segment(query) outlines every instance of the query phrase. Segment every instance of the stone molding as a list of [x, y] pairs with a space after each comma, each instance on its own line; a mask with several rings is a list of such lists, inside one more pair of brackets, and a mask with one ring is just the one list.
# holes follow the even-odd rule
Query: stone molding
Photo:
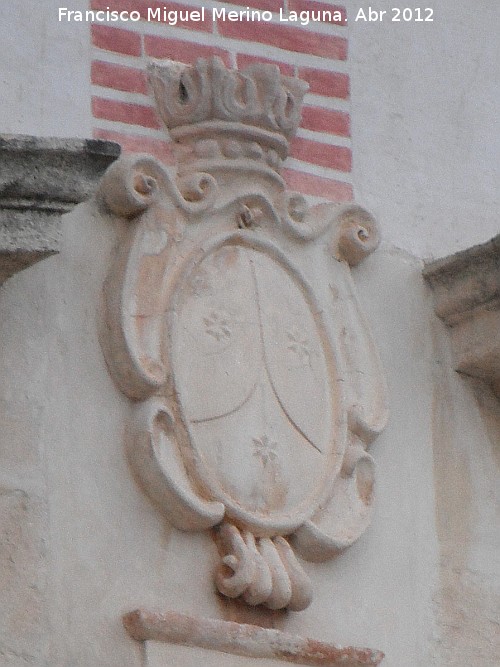
[[257, 659], [261, 661], [267, 659], [278, 662], [282, 662], [314, 667], [370, 667], [377, 667], [382, 661], [385, 655], [380, 651], [364, 648], [348, 647], [340, 647], [336, 645], [285, 633], [279, 630], [226, 621], [188, 616], [173, 612], [160, 614], [138, 609], [123, 616], [124, 626], [131, 637], [138, 641], [147, 641], [165, 642], [233, 655]]
[[460, 252], [451, 256], [428, 263], [424, 270], [424, 277], [432, 289], [436, 314], [450, 327], [452, 344], [456, 361], [456, 370], [465, 374], [482, 379], [491, 385], [496, 394], [500, 397], [500, 235], [487, 242]]
[[0, 284], [17, 272], [59, 251], [61, 215], [92, 195], [100, 178], [108, 166], [119, 156], [120, 147], [112, 142], [81, 139], [44, 138], [20, 135], [0, 135]]
[[[263, 156], [277, 136], [286, 148], [299, 120], [302, 83], [281, 77], [277, 66], [257, 65], [240, 73], [227, 70], [217, 58], [188, 67], [170, 63], [152, 70], [158, 105], [175, 116], [173, 140], [192, 155], [174, 174], [149, 155], [128, 156], [112, 164], [103, 178], [98, 193], [105, 207], [128, 226], [104, 284], [104, 315], [100, 342], [111, 374], [120, 390], [134, 401], [127, 433], [129, 458], [146, 492], [177, 529], [188, 531], [212, 530], [221, 556], [214, 583], [226, 598], [240, 598], [248, 605], [297, 611], [307, 608], [313, 596], [312, 584], [297, 555], [308, 561], [329, 560], [355, 542], [370, 524], [374, 493], [374, 460], [367, 450], [387, 422], [386, 387], [380, 359], [358, 301], [350, 269], [378, 248], [380, 230], [372, 216], [358, 205], [321, 204], [310, 208], [302, 196], [286, 191], [277, 163], [272, 169]], [[205, 148], [207, 117], [213, 139], [231, 134], [234, 147], [243, 136], [262, 149], [244, 159], [241, 153], [198, 155], [199, 136]]]

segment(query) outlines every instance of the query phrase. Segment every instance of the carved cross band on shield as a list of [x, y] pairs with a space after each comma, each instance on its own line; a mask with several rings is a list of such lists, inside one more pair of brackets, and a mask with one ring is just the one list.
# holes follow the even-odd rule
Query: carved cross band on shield
[[300, 120], [301, 105], [307, 86], [302, 80], [281, 76], [277, 67], [258, 63], [240, 72], [227, 69], [218, 57], [187, 66], [169, 62], [152, 66], [149, 75], [158, 110], [170, 133], [178, 162], [175, 175], [148, 155], [127, 156], [110, 166], [102, 182], [99, 194], [110, 211], [128, 223], [105, 285], [105, 320], [101, 339], [108, 366], [118, 387], [135, 402], [127, 439], [130, 459], [147, 493], [176, 527], [187, 532], [214, 528], [221, 559], [214, 578], [221, 594], [273, 609], [304, 610], [312, 599], [311, 583], [299, 559], [325, 561], [352, 544], [369, 525], [373, 501], [374, 465], [367, 448], [385, 426], [387, 415], [384, 380], [379, 358], [358, 303], [350, 269], [378, 247], [378, 229], [371, 215], [357, 205], [320, 204], [309, 208], [302, 196], [287, 191], [279, 170]]

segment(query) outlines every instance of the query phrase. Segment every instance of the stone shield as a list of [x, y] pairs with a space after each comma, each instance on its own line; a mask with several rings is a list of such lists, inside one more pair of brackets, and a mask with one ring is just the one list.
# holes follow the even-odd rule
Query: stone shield
[[286, 258], [269, 243], [242, 243], [239, 236], [229, 236], [213, 243], [202, 258], [187, 266], [175, 292], [170, 310], [172, 319], [171, 364], [177, 400], [191, 448], [194, 472], [209, 496], [224, 503], [228, 515], [253, 532], [282, 534], [294, 529], [316, 510], [326, 479], [331, 477], [340, 464], [342, 452], [336, 451], [334, 427], [340, 408], [330, 386], [336, 376], [332, 350], [312, 292]]

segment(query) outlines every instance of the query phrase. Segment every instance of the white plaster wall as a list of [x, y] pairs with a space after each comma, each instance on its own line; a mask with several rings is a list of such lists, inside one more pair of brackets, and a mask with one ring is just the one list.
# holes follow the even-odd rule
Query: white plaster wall
[[0, 82], [2, 90], [0, 105], [0, 133], [29, 134], [40, 136], [79, 137], [91, 138], [90, 85], [90, 46], [89, 25], [84, 23], [58, 23], [58, 7], [62, 5], [74, 9], [84, 9], [86, 4], [76, 0], [34, 0], [12, 1], [3, 0], [0, 4]]
[[[49, 667], [140, 667], [141, 647], [127, 637], [121, 625], [121, 615], [139, 606], [244, 622], [262, 622], [261, 616], [222, 602], [213, 589], [212, 571], [218, 559], [209, 535], [187, 535], [169, 527], [136, 484], [124, 453], [124, 435], [131, 406], [111, 381], [98, 342], [99, 300], [112, 249], [123, 230], [122, 224], [100, 215], [92, 204], [84, 204], [65, 217], [62, 253], [16, 275], [0, 289], [1, 324], [0, 395], [6, 414], [19, 414], [18, 421], [30, 429], [20, 445], [18, 471], [7, 474], [4, 484], [12, 493], [21, 488], [29, 501], [42, 503], [43, 513], [38, 530], [45, 545], [33, 568], [45, 576], [38, 585], [36, 634], [26, 623], [14, 634], [0, 635], [0, 663], [4, 647], [12, 651], [11, 667], [21, 667], [25, 658]], [[392, 415], [390, 425], [372, 448], [378, 467], [377, 503], [373, 525], [365, 536], [342, 556], [326, 564], [305, 564], [313, 580], [315, 599], [306, 612], [274, 615], [267, 621], [286, 631], [346, 645], [368, 646], [386, 651], [385, 667], [421, 667], [426, 664], [434, 629], [432, 598], [437, 589], [439, 554], [435, 521], [432, 446], [432, 340], [427, 318], [431, 308], [420, 277], [420, 263], [398, 250], [379, 251], [356, 270], [356, 280], [387, 369]], [[14, 457], [8, 432], [0, 432], [0, 454], [8, 461]], [[7, 605], [6, 619], [21, 618], [35, 603], [29, 598], [19, 611]], [[8, 589], [2, 600], [19, 600], [16, 592]], [[27, 517], [26, 523], [34, 531], [38, 526]]]
[[500, 402], [483, 382], [460, 376], [453, 371], [453, 359], [450, 353], [449, 333], [439, 320], [433, 322], [435, 345], [433, 418], [434, 463], [436, 492], [436, 512], [440, 549], [440, 582], [435, 597], [437, 627], [435, 653], [437, 664], [452, 667], [471, 665], [479, 667], [498, 667], [500, 652], [500, 483]]
[[[378, 216], [386, 240], [384, 248], [356, 270], [356, 280], [388, 373], [392, 417], [388, 428], [373, 448], [378, 467], [378, 501], [372, 528], [349, 552], [329, 564], [306, 566], [312, 575], [317, 599], [308, 611], [275, 621], [281, 629], [341, 643], [367, 644], [386, 651], [385, 667], [457, 666], [467, 648], [467, 666], [494, 667], [495, 614], [498, 610], [498, 536], [495, 526], [500, 420], [497, 406], [481, 393], [481, 410], [471, 389], [453, 371], [445, 336], [437, 349], [431, 339], [432, 309], [421, 280], [418, 256], [443, 255], [498, 233], [499, 65], [497, 33], [500, 10], [495, 2], [478, 10], [458, 0], [440, 3], [436, 24], [425, 26], [351, 24], [353, 95], [354, 173], [358, 199]], [[120, 623], [121, 614], [138, 606], [223, 617], [229, 613], [212, 591], [211, 572], [217, 555], [208, 536], [186, 536], [168, 527], [134, 482], [124, 455], [123, 436], [130, 405], [110, 381], [97, 341], [98, 297], [120, 227], [85, 204], [66, 217], [63, 252], [15, 276], [0, 288], [0, 408], [0, 506], [3, 533], [0, 542], [0, 664], [16, 667], [29, 663], [54, 667], [140, 667], [140, 647], [126, 637]], [[0, 60], [2, 86], [2, 131], [65, 136], [90, 136], [88, 27], [60, 25], [51, 17], [49, 0], [40, 7], [35, 2], [0, 4], [0, 38], [7, 57]], [[438, 364], [447, 369], [445, 382], [433, 373]], [[436, 404], [445, 416], [436, 421]], [[474, 594], [473, 607], [463, 604]]]
[[[500, 231], [500, 124], [500, 41], [498, 37], [500, 5], [497, 1], [472, 3], [467, 0], [436, 0], [419, 4], [381, 0], [372, 3], [347, 0], [350, 29], [350, 49], [352, 85], [352, 121], [355, 194], [359, 202], [371, 210], [382, 224], [385, 239], [419, 257], [443, 256], [491, 238]], [[361, 7], [367, 10], [370, 5], [375, 8], [429, 6], [434, 8], [434, 23], [392, 23], [385, 17], [382, 23], [354, 22], [355, 15]]]

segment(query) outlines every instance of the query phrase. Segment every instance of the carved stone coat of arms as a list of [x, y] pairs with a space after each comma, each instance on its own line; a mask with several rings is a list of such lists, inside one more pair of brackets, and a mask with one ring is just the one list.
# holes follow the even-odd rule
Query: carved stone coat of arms
[[105, 322], [101, 339], [108, 366], [119, 388], [134, 401], [132, 424], [128, 431], [128, 452], [144, 488], [176, 527], [189, 532], [213, 528], [222, 560], [214, 578], [221, 594], [274, 609], [304, 610], [313, 598], [310, 581], [297, 555], [306, 560], [326, 560], [353, 543], [368, 526], [373, 502], [373, 459], [366, 449], [386, 424], [385, 387], [379, 359], [357, 300], [350, 269], [378, 246], [378, 230], [372, 217], [357, 205], [319, 204], [309, 209], [302, 196], [287, 192], [279, 170], [300, 121], [301, 102], [307, 87], [300, 79], [281, 76], [276, 66], [257, 64], [241, 72], [229, 70], [216, 58], [189, 67], [175, 63], [152, 65], [149, 76], [159, 112], [170, 132], [179, 162], [174, 175], [149, 155], [128, 156], [111, 165], [99, 189], [107, 208], [128, 221], [128, 231], [119, 248], [105, 286]]

